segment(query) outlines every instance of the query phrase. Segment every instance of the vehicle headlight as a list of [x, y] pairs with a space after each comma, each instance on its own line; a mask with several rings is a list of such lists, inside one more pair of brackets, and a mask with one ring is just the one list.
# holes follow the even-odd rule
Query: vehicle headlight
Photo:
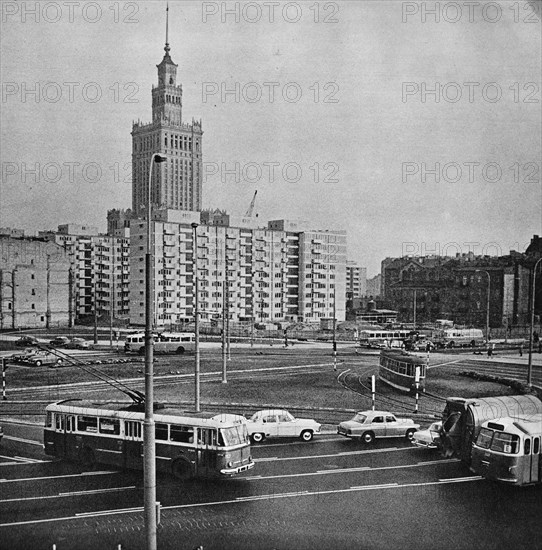
[[233, 462], [229, 461], [227, 464], [227, 467], [231, 468], [233, 466]]

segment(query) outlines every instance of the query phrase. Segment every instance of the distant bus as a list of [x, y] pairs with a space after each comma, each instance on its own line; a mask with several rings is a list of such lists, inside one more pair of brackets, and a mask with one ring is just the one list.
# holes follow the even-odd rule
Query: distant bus
[[394, 347], [393, 342], [397, 347], [397, 343], [401, 343], [410, 336], [411, 332], [410, 330], [400, 330], [375, 330], [361, 331], [359, 337], [359, 343], [361, 347], [375, 348]]
[[419, 367], [420, 376], [418, 384], [419, 391], [423, 391], [425, 386], [425, 382], [428, 360], [427, 356], [423, 356], [399, 350], [385, 349], [380, 352], [379, 371], [379, 379], [386, 384], [403, 392], [415, 393], [416, 389], [416, 368]]
[[485, 340], [482, 330], [478, 329], [466, 329], [448, 328], [438, 332], [437, 336], [434, 339], [435, 343], [440, 347], [452, 348], [454, 347], [473, 346], [484, 344]]
[[[143, 469], [143, 429], [144, 413], [142, 405], [123, 402], [96, 402], [88, 400], [68, 399], [47, 406], [44, 433], [44, 448], [46, 454], [63, 459], [79, 461], [90, 467], [99, 463], [120, 468]], [[169, 405], [155, 410], [156, 464], [157, 471], [172, 474], [181, 479], [196, 477], [223, 477], [232, 476], [253, 468], [253, 463], [245, 418], [237, 415], [184, 411]]]
[[[195, 337], [194, 333], [185, 332], [183, 333], [168, 333], [166, 332], [154, 335], [154, 353], [173, 353], [182, 354], [188, 351], [194, 351], [195, 347]], [[126, 353], [134, 352], [144, 356], [145, 350], [145, 333], [138, 333], [126, 336], [124, 348]]]
[[519, 486], [542, 483], [542, 455], [541, 451], [542, 429], [542, 413], [529, 416], [517, 417], [506, 417], [484, 422], [478, 435], [473, 445], [471, 468], [474, 472], [489, 479]]

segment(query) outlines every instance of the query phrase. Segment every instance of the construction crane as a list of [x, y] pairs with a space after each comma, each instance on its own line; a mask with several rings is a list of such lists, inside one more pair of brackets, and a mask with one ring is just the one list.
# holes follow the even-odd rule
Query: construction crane
[[255, 203], [256, 198], [257, 194], [257, 190], [256, 190], [253, 197], [249, 207], [245, 214], [245, 217], [252, 217]]

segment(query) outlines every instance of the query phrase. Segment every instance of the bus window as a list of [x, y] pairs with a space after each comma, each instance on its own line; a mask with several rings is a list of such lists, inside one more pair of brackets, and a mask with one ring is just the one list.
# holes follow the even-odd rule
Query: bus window
[[77, 431], [98, 432], [98, 420], [96, 417], [80, 416], [77, 421]]
[[185, 443], [193, 443], [194, 439], [194, 429], [190, 427], [171, 425], [170, 428], [170, 441]]
[[217, 434], [216, 430], [201, 428], [198, 431], [198, 443], [205, 445], [217, 446]]
[[539, 453], [540, 443], [540, 438], [538, 437], [537, 436], [534, 440], [533, 450], [533, 454], [537, 454]]
[[518, 436], [510, 434], [499, 432], [495, 432], [491, 446], [491, 450], [508, 454], [515, 454], [518, 452], [519, 440]]
[[528, 438], [526, 438], [524, 444], [524, 454], [526, 455], [530, 455], [531, 449], [531, 440]]
[[100, 418], [99, 425], [99, 432], [103, 434], [116, 435], [120, 435], [120, 421], [117, 419]]
[[167, 441], [169, 439], [169, 435], [168, 433], [169, 429], [169, 425], [167, 424], [156, 423], [155, 426], [155, 438], [158, 440], [163, 440]]
[[75, 419], [76, 417], [72, 415], [68, 415], [66, 418], [66, 431], [69, 432], [73, 432], [76, 430], [75, 423]]
[[489, 449], [491, 445], [492, 435], [493, 437], [493, 432], [490, 430], [486, 428], [482, 428], [479, 433], [476, 443], [477, 446], [485, 449]]
[[47, 411], [46, 415], [46, 419], [45, 426], [50, 428], [53, 424], [53, 416], [52, 412], [48, 411]]

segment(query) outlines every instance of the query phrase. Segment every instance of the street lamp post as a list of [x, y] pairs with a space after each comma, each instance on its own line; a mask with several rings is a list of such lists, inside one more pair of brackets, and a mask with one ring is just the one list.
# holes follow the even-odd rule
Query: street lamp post
[[536, 273], [538, 266], [542, 260], [542, 256], [535, 264], [533, 269], [532, 282], [532, 289], [530, 319], [529, 347], [527, 380], [527, 383], [530, 387], [532, 384], [532, 365], [533, 343], [534, 321], [535, 297], [535, 289]]
[[488, 281], [487, 289], [486, 310], [486, 340], [489, 345], [490, 333], [489, 335], [490, 317], [490, 275], [488, 271], [484, 270], [478, 270], [478, 269], [474, 272], [484, 273], [487, 275]]
[[191, 226], [193, 230], [193, 276], [194, 296], [195, 340], [195, 411], [200, 412], [200, 357], [199, 334], [199, 280], [197, 256], [198, 252], [197, 247], [197, 231], [198, 223], [194, 222]]
[[147, 545], [147, 550], [157, 550], [157, 520], [156, 497], [156, 468], [155, 431], [153, 409], [154, 402], [153, 389], [153, 341], [152, 330], [153, 308], [153, 276], [151, 236], [152, 236], [151, 223], [152, 212], [151, 205], [151, 189], [152, 171], [154, 163], [163, 163], [167, 158], [153, 152], [149, 166], [147, 205], [147, 244], [145, 268], [146, 282], [145, 305], [145, 408], [143, 427], [144, 455], [144, 514]]

